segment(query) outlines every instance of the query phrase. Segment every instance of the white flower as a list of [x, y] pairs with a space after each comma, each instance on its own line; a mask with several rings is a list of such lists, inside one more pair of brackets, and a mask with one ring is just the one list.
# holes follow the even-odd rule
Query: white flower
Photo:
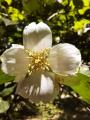
[[80, 52], [76, 47], [72, 45], [67, 43], [59, 44], [53, 47], [51, 47], [52, 45], [52, 34], [50, 29], [45, 23], [41, 22], [38, 24], [37, 24], [34, 22], [25, 27], [25, 28], [23, 32], [23, 44], [24, 46], [16, 44], [12, 45], [12, 47], [6, 50], [1, 56], [2, 65], [1, 67], [4, 73], [16, 76], [16, 81], [19, 81], [17, 88], [17, 93], [26, 98], [28, 98], [32, 101], [35, 102], [42, 101], [47, 102], [53, 100], [58, 93], [59, 89], [59, 87], [57, 81], [56, 82], [54, 78], [55, 73], [60, 74], [66, 75], [70, 74], [74, 74], [78, 71], [77, 70], [81, 64], [81, 56]]

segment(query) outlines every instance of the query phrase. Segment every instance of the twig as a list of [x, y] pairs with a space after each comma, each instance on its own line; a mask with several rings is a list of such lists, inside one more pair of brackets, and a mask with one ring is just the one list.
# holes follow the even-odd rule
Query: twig
[[55, 13], [54, 13], [49, 17], [47, 19], [48, 21], [51, 20], [51, 19], [59, 14], [63, 14], [64, 12], [65, 11], [60, 11]]

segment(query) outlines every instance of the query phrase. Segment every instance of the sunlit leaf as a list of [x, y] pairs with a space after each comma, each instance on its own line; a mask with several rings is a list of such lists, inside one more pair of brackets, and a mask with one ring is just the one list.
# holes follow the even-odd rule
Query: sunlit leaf
[[14, 91], [15, 87], [15, 85], [10, 87], [4, 89], [4, 90], [0, 92], [0, 96], [4, 97], [9, 95]]
[[3, 84], [4, 83], [13, 81], [15, 77], [14, 76], [10, 76], [6, 74], [4, 74], [1, 70], [0, 73], [0, 84]]
[[9, 105], [8, 101], [4, 101], [0, 96], [0, 113], [4, 113], [5, 112], [9, 109], [10, 105]]
[[85, 101], [90, 104], [90, 77], [89, 77], [86, 75], [79, 73], [77, 77], [77, 78], [80, 82], [78, 85], [74, 86], [69, 86], [73, 88], [72, 89], [80, 95], [81, 99]]
[[89, 9], [89, 7], [83, 7], [84, 8], [77, 10], [80, 12], [78, 13], [82, 15], [86, 12], [85, 11]]
[[90, 6], [90, 1], [88, 0], [83, 0], [84, 6]]
[[67, 0], [62, 0], [61, 4], [65, 6], [66, 5], [70, 2]]
[[90, 9], [90, 4], [89, 0], [83, 0], [83, 5], [82, 9], [80, 9], [78, 10], [79, 14], [83, 15], [84, 14], [86, 10]]
[[5, 0], [8, 4], [9, 6], [12, 2], [12, 0]]
[[90, 20], [84, 19], [83, 19], [79, 21], [74, 21], [74, 31], [77, 32], [78, 30], [82, 30], [83, 31], [85, 25], [89, 23], [90, 23]]
[[14, 8], [10, 6], [8, 9], [8, 13], [12, 21], [17, 22], [19, 20], [23, 20], [24, 18], [24, 12], [23, 11], [21, 12], [20, 13], [19, 9]]
[[57, 79], [58, 81], [59, 79], [60, 83], [68, 86], [72, 88], [75, 92], [79, 94], [80, 98], [90, 104], [90, 71], [85, 72], [87, 73], [82, 72], [81, 74], [80, 72], [75, 75], [69, 76], [61, 76], [59, 77], [58, 75]]

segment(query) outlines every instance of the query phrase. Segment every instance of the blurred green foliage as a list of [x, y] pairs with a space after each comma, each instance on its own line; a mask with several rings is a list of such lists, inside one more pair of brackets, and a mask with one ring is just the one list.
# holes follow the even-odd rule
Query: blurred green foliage
[[[88, 0], [0, 0], [0, 55], [2, 54], [4, 50], [5, 50], [11, 46], [11, 44], [15, 43], [22, 44], [23, 42], [23, 28], [31, 22], [35, 21], [37, 23], [41, 21], [42, 21], [49, 25], [52, 31], [53, 37], [53, 45], [57, 44], [61, 42], [67, 42], [75, 45], [80, 49], [82, 56], [83, 62], [88, 63], [90, 62], [90, 1]], [[15, 78], [14, 77], [4, 76], [3, 73], [0, 72], [1, 76], [0, 77], [0, 103], [0, 109], [3, 102], [3, 104], [4, 105], [7, 106], [0, 110], [0, 113], [4, 113], [8, 110], [11, 111], [13, 107], [14, 108], [17, 107], [11, 104], [15, 102], [16, 102], [14, 97], [11, 96], [14, 95], [15, 85], [14, 83], [10, 82], [11, 81]], [[84, 86], [84, 84], [82, 84], [77, 88], [73, 88], [77, 91], [81, 90], [79, 89], [82, 89], [81, 85]], [[7, 100], [7, 102], [3, 100], [3, 99]], [[85, 93], [81, 93], [80, 91], [81, 95]], [[1, 77], [2, 75], [3, 77], [3, 78]], [[8, 84], [6, 82], [7, 80]]]

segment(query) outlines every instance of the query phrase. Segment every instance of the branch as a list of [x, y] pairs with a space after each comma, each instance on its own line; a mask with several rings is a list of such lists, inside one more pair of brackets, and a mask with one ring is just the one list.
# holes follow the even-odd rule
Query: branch
[[57, 12], [53, 14], [49, 17], [47, 19], [48, 21], [52, 19], [54, 17], [60, 14], [63, 14], [64, 12], [65, 11], [61, 11]]

